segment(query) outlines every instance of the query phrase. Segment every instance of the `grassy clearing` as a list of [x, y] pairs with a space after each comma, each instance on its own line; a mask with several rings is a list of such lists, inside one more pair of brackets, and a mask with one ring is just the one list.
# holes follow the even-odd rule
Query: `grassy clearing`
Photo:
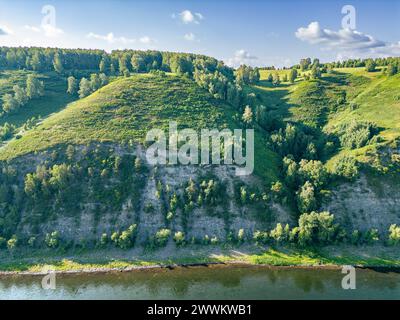
[[[53, 113], [55, 113], [61, 110], [69, 103], [78, 98], [66, 93], [67, 84], [65, 78], [53, 72], [48, 73], [38, 74], [37, 75], [39, 79], [44, 82], [45, 90], [44, 96], [36, 99], [30, 100], [27, 104], [17, 111], [10, 114], [6, 114], [0, 118], [0, 126], [7, 122], [18, 127], [25, 123], [28, 119], [41, 117], [43, 119]], [[28, 75], [35, 72], [19, 70], [17, 71], [2, 71], [0, 74], [0, 97], [7, 93], [13, 93], [12, 89], [14, 85], [26, 86], [26, 79]]]

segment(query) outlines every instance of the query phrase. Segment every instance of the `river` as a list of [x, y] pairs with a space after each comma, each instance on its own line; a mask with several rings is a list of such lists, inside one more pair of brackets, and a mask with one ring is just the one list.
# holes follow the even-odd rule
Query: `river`
[[235, 266], [223, 267], [201, 267], [179, 267], [172, 269], [143, 270], [130, 272], [118, 272], [98, 274], [57, 274], [55, 278], [55, 289], [42, 289], [42, 276], [10, 276], [0, 277], [0, 299], [400, 299], [400, 273], [388, 272], [380, 272], [364, 269], [356, 269], [356, 290], [343, 290], [341, 284], [344, 274], [340, 270], [252, 267]]

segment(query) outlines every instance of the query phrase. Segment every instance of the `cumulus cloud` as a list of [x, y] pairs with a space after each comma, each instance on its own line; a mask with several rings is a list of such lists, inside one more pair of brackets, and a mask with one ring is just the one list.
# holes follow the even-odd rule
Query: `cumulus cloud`
[[56, 27], [56, 26], [49, 24], [43, 24], [39, 27], [35, 26], [27, 25], [24, 26], [24, 29], [29, 31], [32, 32], [39, 33], [43, 33], [44, 36], [51, 38], [55, 38], [64, 34], [64, 31], [61, 29]]
[[13, 34], [13, 31], [9, 28], [7, 26], [1, 25], [0, 28], [0, 36], [3, 35], [8, 35]]
[[347, 29], [342, 29], [335, 31], [321, 28], [319, 22], [311, 22], [308, 26], [299, 28], [295, 33], [296, 37], [301, 40], [312, 44], [321, 45], [324, 50], [336, 50], [350, 53], [357, 53], [390, 55], [399, 51], [400, 43], [389, 43], [376, 39], [372, 36], [355, 30]]
[[193, 13], [189, 10], [183, 10], [182, 12], [177, 15], [175, 14], [172, 15], [172, 18], [177, 18], [178, 16], [180, 20], [185, 24], [191, 24], [189, 23], [199, 24], [202, 19], [203, 21], [204, 17], [201, 13]]
[[139, 41], [141, 43], [145, 44], [149, 44], [154, 42], [154, 40], [147, 36], [144, 36], [140, 38]]
[[40, 28], [35, 26], [25, 25], [24, 28], [25, 29], [29, 31], [35, 32], [37, 33], [41, 32], [41, 29]]
[[252, 55], [247, 51], [243, 49], [241, 49], [236, 51], [233, 57], [228, 59], [227, 61], [227, 65], [233, 67], [237, 67], [244, 64], [249, 65], [250, 65], [254, 64], [257, 59], [258, 61], [257, 57]]
[[64, 32], [62, 29], [61, 29], [54, 26], [50, 24], [44, 24], [43, 23], [42, 28], [46, 37], [50, 37], [52, 38], [57, 37], [65, 33]]
[[155, 42], [155, 40], [147, 36], [140, 37], [139, 39], [129, 38], [123, 36], [117, 37], [115, 36], [113, 32], [109, 32], [108, 34], [104, 35], [98, 34], [91, 32], [85, 36], [90, 39], [93, 39], [107, 42], [110, 44], [119, 44], [126, 45], [135, 43], [139, 43], [147, 45], [151, 44]]
[[188, 33], [184, 35], [184, 39], [188, 41], [194, 41], [196, 40], [196, 36], [192, 33]]
[[105, 35], [95, 34], [97, 33], [89, 32], [91, 33], [87, 34], [87, 38], [99, 40], [106, 41], [111, 44], [116, 43], [118, 43], [127, 44], [136, 42], [136, 39], [132, 39], [121, 36], [122, 37], [117, 37], [111, 32]]

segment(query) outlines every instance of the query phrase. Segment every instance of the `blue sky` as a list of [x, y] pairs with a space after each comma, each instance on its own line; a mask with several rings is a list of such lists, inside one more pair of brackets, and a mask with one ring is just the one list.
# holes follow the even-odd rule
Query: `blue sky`
[[[323, 61], [359, 57], [400, 55], [400, 1], [392, 0], [381, 1], [373, 0], [326, 1], [298, 0], [276, 1], [202, 0], [185, 1], [171, 0], [142, 0], [138, 1], [118, 0], [43, 1], [29, 0], [0, 0], [0, 45], [15, 46], [51, 46], [75, 48], [96, 48], [108, 50], [128, 48], [141, 49], [152, 49], [200, 53], [221, 59], [234, 67], [242, 63], [253, 65], [275, 65], [280, 66], [296, 64], [301, 57], [318, 57]], [[349, 4], [355, 8], [356, 28], [345, 29], [342, 25], [342, 7]], [[55, 20], [48, 8], [42, 14], [42, 7], [50, 4], [55, 10]]]

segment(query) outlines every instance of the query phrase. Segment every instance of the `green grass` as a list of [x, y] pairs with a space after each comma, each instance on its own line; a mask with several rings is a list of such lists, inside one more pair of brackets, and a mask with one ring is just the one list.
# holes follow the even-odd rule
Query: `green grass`
[[[261, 70], [261, 80], [259, 84], [245, 87], [245, 93], [255, 92], [259, 98], [260, 102], [266, 106], [273, 116], [285, 121], [294, 121], [322, 129], [327, 132], [334, 132], [336, 126], [354, 120], [370, 121], [376, 123], [381, 130], [379, 134], [383, 141], [381, 144], [389, 144], [393, 141], [400, 138], [400, 74], [389, 77], [383, 74], [380, 67], [374, 72], [368, 72], [363, 68], [338, 68], [332, 73], [323, 74], [322, 79], [306, 81], [298, 78], [294, 84], [285, 83], [275, 86], [265, 80], [269, 73], [282, 75], [288, 73], [290, 70]], [[332, 166], [336, 158], [344, 154], [351, 154], [364, 164], [375, 160], [368, 155], [375, 153], [378, 145], [374, 144], [353, 150], [341, 150], [330, 159], [326, 159], [328, 168]], [[339, 102], [344, 95], [346, 98], [345, 102]]]
[[[204, 128], [216, 129], [231, 128], [241, 128], [240, 124], [236, 123], [232, 120], [235, 113], [234, 109], [223, 101], [214, 99], [209, 93], [199, 87], [191, 80], [173, 75], [162, 77], [147, 74], [118, 79], [85, 98], [69, 104], [66, 108], [44, 120], [40, 125], [24, 134], [20, 139], [11, 141], [4, 147], [0, 155], [0, 160], [6, 160], [34, 152], [48, 149], [58, 145], [73, 144], [86, 144], [92, 142], [114, 142], [118, 143], [131, 140], [142, 144], [149, 129], [158, 128], [168, 133], [169, 121], [176, 121], [179, 128], [192, 128], [198, 131]], [[264, 178], [266, 183], [276, 181], [278, 158], [273, 152], [264, 147], [265, 143], [260, 134], [256, 133], [255, 166], [257, 173]]]
[[137, 255], [136, 257], [111, 259], [104, 258], [107, 254], [94, 257], [84, 253], [74, 254], [74, 258], [67, 258], [49, 255], [47, 251], [37, 252], [27, 259], [9, 258], [0, 263], [0, 271], [26, 272], [39, 273], [45, 270], [66, 271], [74, 271], [104, 269], [117, 269], [121, 270], [130, 268], [151, 266], [220, 263], [226, 264], [235, 263], [240, 263], [252, 265], [285, 266], [295, 266], [310, 267], [351, 265], [363, 267], [381, 267], [400, 268], [400, 259], [395, 248], [388, 253], [386, 248], [370, 246], [361, 248], [353, 246], [344, 248], [339, 248], [340, 254], [336, 253], [337, 248], [304, 249], [289, 248], [285, 247], [263, 249], [254, 247], [242, 254], [240, 248], [228, 249], [222, 249], [220, 254], [207, 253], [203, 247], [201, 253], [195, 255], [191, 254], [183, 254], [175, 252], [171, 257], [162, 259], [156, 253], [150, 254], [146, 253]]
[[45, 73], [37, 73], [30, 71], [19, 70], [17, 71], [4, 71], [0, 72], [0, 97], [7, 93], [13, 93], [12, 86], [17, 85], [26, 88], [26, 79], [28, 75], [33, 73], [37, 75], [40, 80], [44, 82], [45, 90], [44, 96], [36, 99], [31, 100], [24, 106], [13, 113], [3, 115], [0, 119], [0, 126], [7, 122], [13, 124], [18, 127], [25, 123], [28, 119], [41, 117], [43, 119], [53, 113], [55, 113], [61, 110], [69, 103], [78, 98], [66, 93], [67, 86], [65, 77], [59, 75], [53, 72]]

